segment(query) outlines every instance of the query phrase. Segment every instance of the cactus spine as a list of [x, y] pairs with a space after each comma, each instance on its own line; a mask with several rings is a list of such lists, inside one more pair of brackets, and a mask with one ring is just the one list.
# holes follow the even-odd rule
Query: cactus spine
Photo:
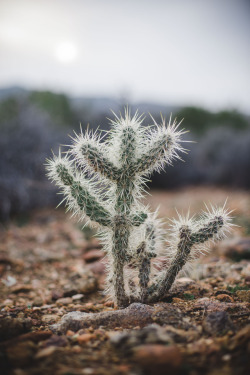
[[[133, 118], [127, 109], [124, 117], [116, 117], [111, 122], [112, 127], [107, 136], [101, 139], [101, 133], [83, 132], [73, 138], [73, 143], [70, 149], [63, 158], [61, 152], [47, 163], [48, 176], [60, 187], [65, 197], [68, 208], [83, 219], [88, 218], [90, 223], [97, 223], [104, 247], [109, 259], [109, 267], [107, 281], [107, 291], [119, 306], [123, 307], [134, 301], [147, 302], [153, 302], [163, 299], [171, 287], [180, 270], [202, 250], [201, 245], [210, 240], [221, 239], [230, 228], [230, 219], [229, 214], [225, 208], [208, 210], [198, 221], [188, 217], [173, 221], [172, 239], [167, 246], [163, 246], [164, 241], [160, 221], [143, 206], [140, 201], [147, 176], [155, 170], [161, 170], [166, 164], [170, 164], [174, 159], [179, 158], [179, 153], [184, 151], [181, 145], [181, 138], [185, 131], [179, 130], [179, 124], [175, 121], [166, 125], [164, 119], [159, 126], [153, 119], [153, 125], [146, 127], [142, 125], [143, 119], [136, 114]], [[162, 271], [157, 273], [154, 264], [151, 259], [162, 253], [169, 258], [169, 265]]]

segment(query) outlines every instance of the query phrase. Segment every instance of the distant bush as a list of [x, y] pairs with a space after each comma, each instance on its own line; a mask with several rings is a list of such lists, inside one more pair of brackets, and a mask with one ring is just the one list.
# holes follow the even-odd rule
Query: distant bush
[[0, 166], [0, 215], [1, 219], [5, 220], [9, 218], [11, 214], [22, 212], [37, 207], [45, 206], [56, 201], [56, 197], [50, 186], [48, 185], [43, 164], [45, 159], [50, 153], [50, 149], [64, 140], [63, 134], [53, 130], [53, 126], [52, 121], [48, 114], [29, 104], [23, 104], [14, 117], [7, 121], [6, 118], [2, 118], [0, 124], [0, 147], [1, 151]]
[[228, 111], [222, 111], [214, 113], [206, 110], [202, 108], [194, 107], [185, 107], [178, 112], [174, 115], [180, 119], [184, 118], [184, 127], [190, 130], [190, 132], [199, 135], [203, 134], [209, 129], [223, 126], [227, 128], [233, 128], [239, 130], [245, 130], [250, 128], [250, 122], [248, 118], [240, 113], [234, 110]]
[[58, 94], [48, 91], [34, 91], [29, 95], [28, 99], [31, 103], [36, 105], [36, 106], [49, 114], [54, 121], [59, 125], [70, 126], [75, 125], [76, 121], [76, 115], [72, 109], [69, 100], [67, 96], [63, 94]]

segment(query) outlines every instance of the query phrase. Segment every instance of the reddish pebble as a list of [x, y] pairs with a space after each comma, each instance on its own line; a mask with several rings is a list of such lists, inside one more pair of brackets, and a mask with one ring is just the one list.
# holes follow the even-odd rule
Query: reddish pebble
[[134, 352], [134, 358], [136, 362], [140, 364], [144, 368], [146, 368], [149, 374], [166, 374], [166, 370], [169, 373], [174, 374], [177, 372], [181, 364], [182, 360], [181, 354], [179, 348], [176, 346], [167, 346], [161, 345], [155, 344], [157, 345], [142, 345], [136, 348]]
[[69, 329], [66, 333], [66, 336], [72, 336], [76, 333], [74, 332], [70, 330]]
[[183, 302], [183, 300], [179, 298], [175, 297], [172, 299], [173, 303], [178, 303]]
[[220, 301], [225, 302], [229, 302], [233, 303], [234, 301], [232, 297], [227, 294], [220, 294], [216, 296], [216, 300], [217, 299]]
[[79, 335], [77, 338], [77, 340], [80, 345], [83, 344], [87, 343], [88, 342], [93, 338], [95, 337], [95, 335], [86, 333], [86, 334]]

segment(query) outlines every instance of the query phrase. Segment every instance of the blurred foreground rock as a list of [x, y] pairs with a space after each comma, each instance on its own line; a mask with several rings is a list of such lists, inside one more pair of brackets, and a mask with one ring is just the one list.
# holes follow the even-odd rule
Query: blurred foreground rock
[[76, 331], [82, 328], [92, 327], [95, 328], [102, 326], [109, 328], [121, 327], [126, 328], [138, 326], [142, 327], [154, 322], [160, 324], [169, 324], [179, 328], [184, 327], [190, 327], [190, 324], [183, 319], [183, 316], [179, 309], [170, 304], [162, 303], [152, 306], [139, 303], [134, 303], [124, 309], [91, 314], [77, 311], [69, 313], [63, 316], [60, 322], [51, 326], [50, 327], [53, 332], [61, 333], [65, 333], [69, 330]]

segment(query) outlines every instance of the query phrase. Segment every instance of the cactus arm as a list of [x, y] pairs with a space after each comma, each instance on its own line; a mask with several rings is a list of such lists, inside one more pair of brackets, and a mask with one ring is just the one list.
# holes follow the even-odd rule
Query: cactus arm
[[164, 158], [165, 153], [167, 152], [168, 148], [171, 144], [171, 137], [170, 137], [166, 135], [162, 137], [160, 137], [160, 136], [153, 140], [155, 141], [150, 145], [150, 149], [139, 158], [136, 163], [136, 172], [138, 173], [142, 173], [146, 172], [150, 169], [154, 169], [154, 166], [158, 164], [160, 160]]
[[151, 264], [151, 258], [156, 257], [156, 253], [152, 250], [151, 252], [147, 251], [147, 245], [145, 241], [143, 241], [139, 246], [136, 251], [139, 265], [138, 266], [138, 270], [140, 293], [140, 300], [142, 303], [146, 302], [148, 294], [148, 284], [150, 280]]
[[211, 239], [216, 239], [219, 235], [223, 235], [223, 227], [226, 227], [228, 225], [227, 220], [229, 218], [220, 215], [213, 218], [202, 224], [198, 230], [192, 233], [192, 229], [188, 226], [184, 225], [180, 227], [179, 232], [179, 242], [177, 246], [177, 251], [175, 256], [165, 274], [165, 275], [159, 283], [159, 285], [153, 284], [149, 289], [149, 293], [152, 296], [148, 299], [152, 302], [162, 299], [165, 296], [172, 286], [176, 277], [180, 271], [190, 258], [190, 254], [193, 246], [201, 244]]
[[108, 211], [101, 205], [91, 193], [78, 182], [72, 184], [70, 188], [72, 196], [76, 201], [80, 209], [81, 210], [85, 212], [86, 214], [90, 219], [91, 220], [96, 222], [101, 225], [105, 226], [109, 226], [110, 224], [110, 215]]
[[56, 181], [59, 186], [63, 188], [67, 187], [67, 192], [69, 195], [69, 202], [71, 199], [71, 205], [73, 197], [73, 202], [77, 204], [79, 210], [84, 212], [91, 220], [96, 222], [101, 225], [106, 226], [110, 225], [110, 214], [96, 198], [90, 193], [89, 189], [79, 182], [80, 181], [75, 180], [73, 172], [71, 169], [69, 164], [65, 158], [65, 160], [61, 159], [61, 161], [51, 161], [51, 170], [52, 178]]
[[134, 167], [138, 174], [150, 173], [154, 170], [159, 170], [166, 164], [170, 164], [173, 159], [180, 158], [177, 153], [185, 150], [180, 146], [181, 139], [181, 135], [185, 133], [185, 131], [177, 130], [179, 125], [175, 120], [171, 126], [170, 122], [166, 128], [165, 121], [163, 121], [163, 125], [159, 126], [157, 125], [156, 129], [151, 131], [149, 135], [149, 140], [145, 144], [145, 149], [137, 160]]
[[100, 144], [96, 141], [88, 142], [86, 139], [84, 143], [81, 139], [78, 144], [75, 145], [73, 149], [73, 153], [77, 156], [77, 160], [79, 164], [83, 166], [87, 164], [88, 168], [93, 172], [96, 172], [107, 178], [111, 180], [116, 180], [119, 178], [120, 172], [118, 168], [114, 166], [114, 165], [106, 156], [104, 152], [100, 150], [105, 146]]

